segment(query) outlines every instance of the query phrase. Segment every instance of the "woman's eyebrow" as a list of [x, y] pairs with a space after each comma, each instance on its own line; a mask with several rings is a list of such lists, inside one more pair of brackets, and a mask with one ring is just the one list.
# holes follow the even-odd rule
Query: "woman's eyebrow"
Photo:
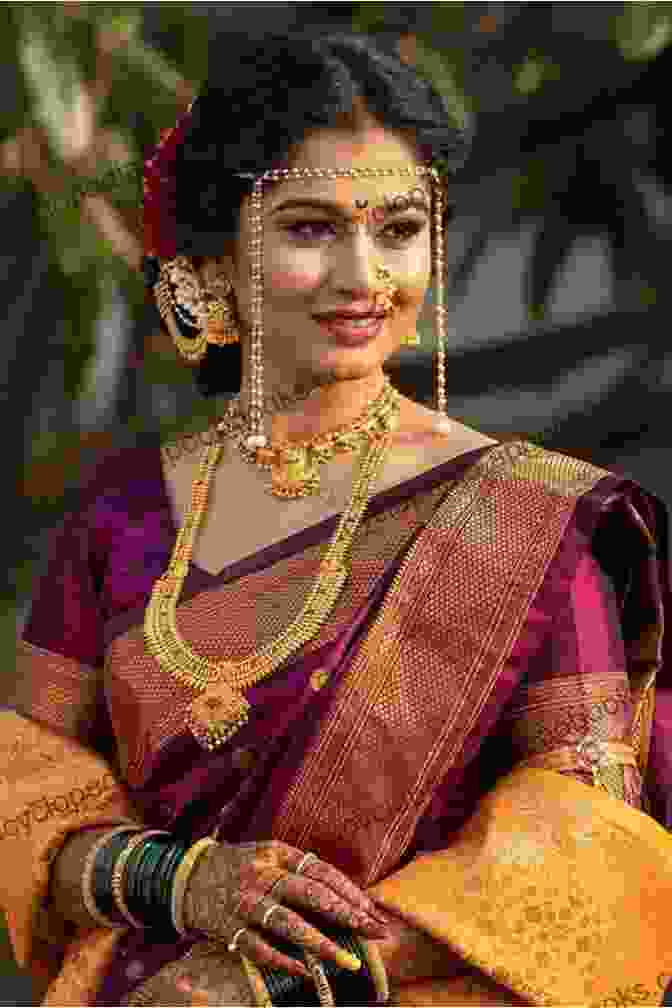
[[[273, 216], [283, 210], [301, 208], [309, 208], [326, 210], [336, 214], [347, 220], [353, 220], [360, 216], [361, 210], [348, 211], [340, 204], [326, 199], [308, 198], [295, 198], [284, 201], [270, 211], [269, 216]], [[404, 212], [409, 209], [423, 210], [429, 213], [429, 204], [422, 205], [417, 201], [413, 201], [409, 206], [401, 208], [388, 207], [385, 203], [373, 209], [383, 212], [387, 215]]]

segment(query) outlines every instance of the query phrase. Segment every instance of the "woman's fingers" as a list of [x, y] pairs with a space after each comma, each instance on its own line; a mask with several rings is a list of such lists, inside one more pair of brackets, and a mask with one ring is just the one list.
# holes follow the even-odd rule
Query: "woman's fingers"
[[331, 889], [356, 910], [376, 917], [376, 907], [372, 900], [345, 875], [327, 862], [320, 860], [314, 860], [307, 863], [299, 876], [309, 878], [320, 882]]
[[354, 957], [307, 922], [295, 912], [282, 905], [278, 904], [276, 910], [268, 917], [266, 925], [261, 921], [254, 923], [257, 927], [271, 932], [285, 939], [293, 944], [303, 947], [314, 953], [322, 960], [333, 960], [339, 967], [356, 971], [359, 967]]
[[258, 966], [270, 969], [286, 971], [293, 975], [298, 975], [303, 977], [310, 978], [311, 974], [304, 964], [299, 961], [280, 952], [266, 941], [262, 936], [251, 929], [246, 929], [239, 937], [237, 943], [237, 951], [241, 952]]
[[271, 898], [276, 898], [281, 904], [290, 904], [317, 912], [332, 920], [341, 926], [365, 933], [368, 937], [381, 939], [387, 936], [387, 929], [363, 911], [353, 909], [352, 905], [336, 894], [333, 889], [319, 882], [300, 875], [285, 875]]

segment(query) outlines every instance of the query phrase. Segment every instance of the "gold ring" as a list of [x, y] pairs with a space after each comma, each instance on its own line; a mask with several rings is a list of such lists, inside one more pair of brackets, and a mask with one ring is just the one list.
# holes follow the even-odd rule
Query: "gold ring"
[[274, 903], [267, 910], [264, 915], [262, 922], [263, 926], [267, 926], [267, 922], [270, 917], [274, 911], [280, 908], [280, 904]]
[[307, 852], [301, 860], [295, 870], [295, 874], [300, 874], [302, 871], [306, 863], [310, 859], [319, 860], [319, 857], [315, 854], [311, 852]]
[[227, 946], [228, 950], [232, 952], [236, 951], [237, 947], [237, 942], [240, 935], [247, 929], [244, 927], [238, 929], [235, 933], [231, 941]]

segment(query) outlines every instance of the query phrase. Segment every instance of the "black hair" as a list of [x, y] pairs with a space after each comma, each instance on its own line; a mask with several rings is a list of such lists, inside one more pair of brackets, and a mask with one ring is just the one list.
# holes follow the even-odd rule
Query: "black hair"
[[[236, 177], [236, 171], [257, 176], [270, 169], [287, 165], [290, 151], [313, 129], [338, 127], [351, 120], [354, 99], [362, 99], [368, 112], [386, 129], [412, 131], [420, 162], [441, 161], [446, 175], [453, 175], [465, 160], [466, 144], [463, 133], [451, 120], [447, 105], [432, 83], [385, 45], [377, 43], [375, 36], [342, 31], [320, 34], [314, 30], [276, 33], [257, 39], [228, 34], [211, 45], [208, 79], [193, 105], [191, 124], [176, 154], [176, 219], [177, 253], [190, 256], [198, 268], [205, 257], [221, 255], [225, 244], [237, 235], [241, 201], [252, 192], [253, 180]], [[222, 347], [210, 346], [194, 373], [197, 386], [203, 396], [219, 395], [229, 397], [239, 392], [241, 384], [241, 343]], [[186, 336], [193, 333], [176, 321]]]

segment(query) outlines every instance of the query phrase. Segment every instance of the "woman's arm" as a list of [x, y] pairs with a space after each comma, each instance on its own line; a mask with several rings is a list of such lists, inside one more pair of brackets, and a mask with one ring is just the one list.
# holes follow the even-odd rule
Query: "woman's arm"
[[110, 832], [110, 826], [101, 829], [83, 830], [72, 835], [65, 843], [53, 862], [49, 893], [49, 907], [65, 920], [87, 929], [100, 926], [90, 915], [84, 904], [82, 890], [82, 876], [87, 855], [98, 840], [106, 833]]

